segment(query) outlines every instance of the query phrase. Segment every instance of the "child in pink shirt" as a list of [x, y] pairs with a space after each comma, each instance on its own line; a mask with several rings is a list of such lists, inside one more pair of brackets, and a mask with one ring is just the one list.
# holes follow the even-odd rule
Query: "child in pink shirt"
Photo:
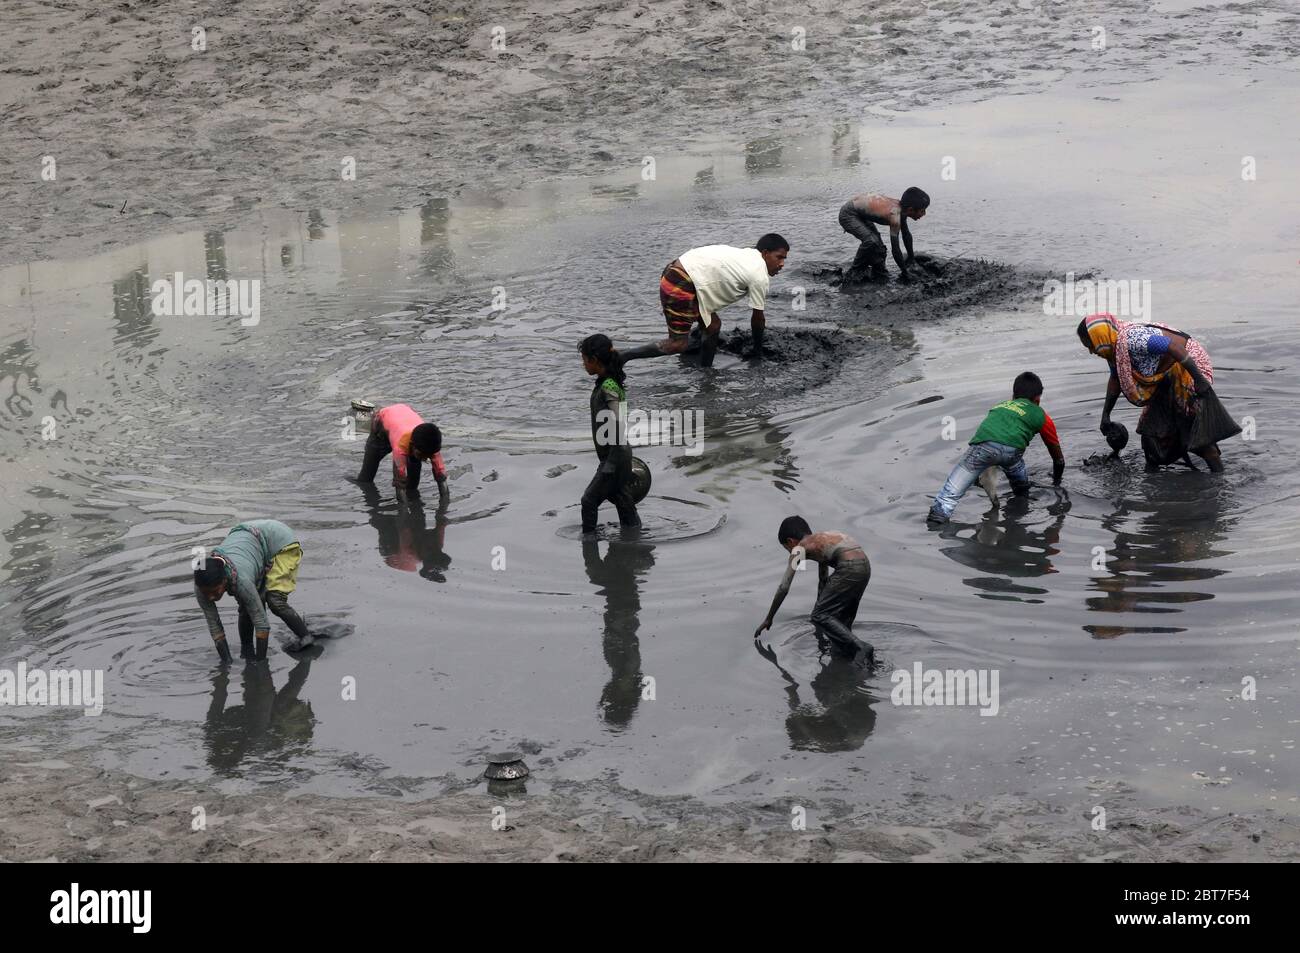
[[373, 482], [380, 462], [387, 455], [392, 454], [393, 482], [399, 493], [417, 494], [422, 462], [429, 459], [441, 498], [445, 500], [447, 494], [446, 469], [441, 453], [441, 433], [434, 424], [425, 422], [408, 404], [397, 404], [382, 408], [373, 415], [370, 434], [366, 444], [362, 468], [356, 479], [360, 484]]

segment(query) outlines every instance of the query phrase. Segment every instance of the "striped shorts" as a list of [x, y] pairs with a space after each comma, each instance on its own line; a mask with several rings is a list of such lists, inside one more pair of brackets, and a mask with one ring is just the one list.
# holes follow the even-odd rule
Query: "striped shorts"
[[679, 260], [675, 260], [663, 270], [660, 285], [660, 297], [661, 305], [668, 327], [670, 338], [687, 337], [695, 323], [701, 319], [701, 315], [694, 283], [682, 266]]

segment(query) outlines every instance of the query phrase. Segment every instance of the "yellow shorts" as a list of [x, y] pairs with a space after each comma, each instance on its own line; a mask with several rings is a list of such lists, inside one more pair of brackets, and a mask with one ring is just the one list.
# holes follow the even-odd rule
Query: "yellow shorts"
[[265, 578], [265, 591], [275, 591], [292, 594], [296, 586], [296, 577], [303, 553], [300, 543], [293, 543], [278, 552], [275, 556]]

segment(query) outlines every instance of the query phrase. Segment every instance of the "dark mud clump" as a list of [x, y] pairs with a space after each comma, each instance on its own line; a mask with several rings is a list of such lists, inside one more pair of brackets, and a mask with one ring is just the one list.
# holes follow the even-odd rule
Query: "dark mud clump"
[[1097, 452], [1092, 454], [1080, 462], [1080, 466], [1085, 467], [1092, 467], [1118, 465], [1123, 467], [1128, 465], [1113, 451], [1109, 452]]
[[[895, 350], [859, 333], [825, 325], [768, 325], [760, 356], [753, 356], [753, 335], [748, 326], [721, 331], [713, 366], [706, 370], [699, 367], [698, 339], [678, 359], [681, 371], [696, 379], [700, 404], [709, 414], [747, 416], [772, 410], [787, 400], [802, 398], [816, 388], [832, 382], [843, 382], [846, 374], [855, 378], [887, 372], [898, 360]], [[655, 401], [671, 399], [657, 390], [656, 374], [640, 373], [634, 380], [635, 404], [652, 407]], [[641, 368], [658, 362], [640, 361], [632, 363], [637, 372]]]
[[891, 261], [885, 279], [876, 282], [852, 273], [843, 267], [821, 263], [808, 266], [809, 275], [839, 289], [843, 305], [861, 312], [875, 322], [898, 323], [976, 313], [982, 309], [1021, 307], [1041, 301], [1044, 283], [1050, 274], [983, 259], [945, 258], [917, 255], [919, 266], [910, 282], [903, 282]]
[[760, 357], [754, 358], [752, 332], [747, 328], [737, 328], [722, 335], [719, 344], [719, 351], [743, 357], [760, 366], [768, 364], [796, 365], [801, 369], [836, 370], [846, 359], [865, 352], [869, 343], [860, 336], [831, 328], [769, 328], [765, 334]]

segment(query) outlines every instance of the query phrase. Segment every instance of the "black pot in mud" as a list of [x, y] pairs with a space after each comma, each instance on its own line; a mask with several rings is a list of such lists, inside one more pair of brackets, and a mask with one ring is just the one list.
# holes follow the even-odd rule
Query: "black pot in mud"
[[639, 458], [632, 457], [632, 477], [628, 487], [635, 504], [643, 501], [650, 491], [652, 480], [651, 472], [647, 464]]
[[1110, 422], [1104, 430], [1104, 435], [1107, 442], [1116, 457], [1125, 448], [1129, 440], [1129, 431], [1122, 423]]

